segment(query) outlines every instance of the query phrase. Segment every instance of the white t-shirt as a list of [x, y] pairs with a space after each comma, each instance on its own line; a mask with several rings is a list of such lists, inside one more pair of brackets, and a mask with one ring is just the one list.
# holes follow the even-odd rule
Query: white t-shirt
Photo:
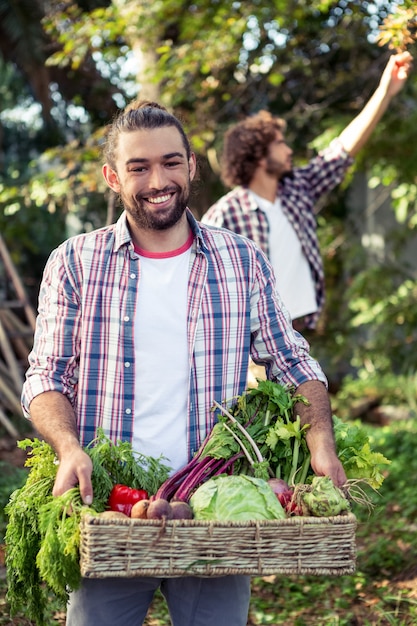
[[140, 255], [140, 277], [134, 330], [135, 358], [135, 397], [133, 449], [148, 456], [159, 457], [161, 454], [168, 459], [165, 463], [175, 471], [181, 468], [188, 462], [186, 429], [189, 376], [189, 365], [187, 331], [187, 293], [190, 253], [192, 242], [192, 235], [183, 247], [167, 254], [151, 254], [141, 250], [136, 250]]
[[269, 236], [270, 258], [276, 277], [278, 291], [293, 320], [316, 311], [317, 305], [313, 280], [308, 262], [302, 250], [301, 244], [292, 225], [282, 210], [281, 203], [278, 197], [273, 203], [259, 196], [251, 191], [259, 207], [266, 215], [269, 225]]

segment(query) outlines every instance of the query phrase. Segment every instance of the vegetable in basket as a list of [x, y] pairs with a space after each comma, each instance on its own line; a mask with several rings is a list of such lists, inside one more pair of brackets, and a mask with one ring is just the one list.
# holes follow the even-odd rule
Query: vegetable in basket
[[[288, 486], [286, 500], [290, 499], [288, 489], [300, 484], [309, 484], [314, 477], [306, 436], [309, 426], [301, 425], [299, 416], [294, 415], [295, 403], [307, 401], [292, 389], [271, 381], [260, 381], [256, 389], [250, 389], [230, 403], [230, 408], [214, 402], [214, 410], [219, 411], [218, 420], [193, 458], [188, 464], [165, 481], [158, 491], [157, 496], [169, 500], [177, 499], [187, 502], [198, 487], [211, 478], [225, 473], [235, 475], [245, 474], [270, 480], [281, 481]], [[372, 489], [378, 489], [385, 478], [381, 470], [391, 462], [382, 455], [372, 450], [366, 431], [357, 424], [345, 423], [333, 415], [336, 449], [348, 478], [368, 484]], [[289, 513], [298, 513], [298, 507], [287, 501]]]
[[200, 486], [191, 497], [190, 503], [195, 519], [200, 520], [239, 521], [285, 519], [286, 517], [284, 510], [267, 482], [262, 479], [252, 477], [245, 475], [221, 475], [212, 478]]
[[80, 523], [82, 514], [86, 512], [93, 514], [105, 511], [110, 493], [114, 484], [129, 484], [136, 488], [142, 485], [153, 495], [168, 475], [170, 470], [161, 460], [133, 453], [129, 442], [112, 443], [99, 429], [98, 437], [85, 449], [93, 463], [93, 475], [94, 499], [90, 508], [82, 504], [79, 487], [74, 487], [60, 496], [53, 497], [52, 492], [58, 467], [55, 453], [50, 445], [43, 441], [26, 439], [18, 442], [18, 447], [22, 449], [30, 448], [25, 466], [30, 468], [26, 481], [21, 488], [13, 492], [5, 509], [8, 519], [5, 538], [8, 588], [7, 597], [12, 615], [22, 610], [28, 618], [40, 624], [44, 624], [44, 613], [50, 601], [50, 593], [54, 594], [64, 608], [68, 598], [68, 592], [78, 587], [81, 580], [79, 563]]
[[142, 500], [148, 500], [149, 496], [147, 492], [143, 489], [136, 489], [120, 484], [116, 484], [112, 489], [109, 498], [108, 503], [110, 510], [124, 513], [126, 515], [130, 517], [133, 505]]
[[296, 486], [294, 494], [294, 500], [301, 509], [304, 515], [319, 517], [329, 517], [345, 513], [350, 511], [350, 505], [348, 500], [342, 490], [335, 485], [329, 476], [315, 476], [310, 485], [300, 485]]

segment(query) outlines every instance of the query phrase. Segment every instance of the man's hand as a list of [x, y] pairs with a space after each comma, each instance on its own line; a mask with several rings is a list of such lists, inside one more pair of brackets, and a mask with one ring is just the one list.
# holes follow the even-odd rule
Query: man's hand
[[380, 82], [380, 88], [386, 92], [391, 97], [395, 96], [404, 86], [411, 72], [413, 59], [411, 54], [408, 51], [397, 54], [391, 56], [382, 75]]
[[74, 450], [60, 458], [57, 474], [53, 490], [53, 496], [59, 496], [79, 484], [82, 501], [87, 505], [91, 505], [93, 498], [93, 492], [91, 480], [92, 468], [92, 462], [89, 456], [80, 447], [72, 449]]
[[49, 391], [38, 395], [32, 401], [30, 407], [31, 418], [38, 432], [48, 441], [55, 451], [59, 459], [59, 466], [53, 490], [53, 496], [59, 496], [79, 484], [82, 501], [87, 505], [91, 504], [93, 497], [93, 492], [91, 480], [92, 468], [92, 462], [89, 456], [83, 450], [79, 442], [75, 414], [72, 406], [66, 396], [56, 391]]
[[315, 474], [318, 476], [330, 476], [330, 477], [336, 486], [340, 487], [346, 483], [347, 478], [344, 470], [342, 464], [332, 448], [332, 446], [328, 446], [320, 449], [315, 449], [311, 454], [311, 465]]
[[405, 52], [391, 56], [384, 70], [378, 87], [364, 108], [340, 134], [339, 139], [344, 148], [352, 157], [356, 156], [366, 143], [389, 105], [392, 99], [404, 86], [411, 71], [412, 63], [412, 55], [408, 52]]
[[324, 384], [318, 381], [308, 381], [297, 387], [296, 393], [302, 395], [308, 400], [308, 404], [296, 403], [295, 412], [299, 414], [302, 424], [309, 424], [310, 428], [306, 431], [306, 440], [311, 456], [311, 465], [316, 475], [321, 476], [330, 476], [337, 487], [343, 485], [347, 479], [342, 465], [337, 455], [335, 444], [331, 409], [329, 396]]

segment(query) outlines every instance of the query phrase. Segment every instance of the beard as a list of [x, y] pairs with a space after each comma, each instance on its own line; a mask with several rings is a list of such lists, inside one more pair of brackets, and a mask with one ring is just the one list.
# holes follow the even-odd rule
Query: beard
[[267, 157], [266, 162], [266, 166], [265, 170], [268, 175], [273, 176], [278, 180], [282, 179], [284, 176], [292, 175], [292, 166], [290, 162], [288, 166], [286, 164], [276, 160], [271, 157]]
[[145, 199], [151, 197], [156, 192], [141, 193], [129, 198], [121, 190], [120, 197], [123, 206], [127, 213], [138, 228], [149, 230], [156, 230], [161, 231], [169, 229], [179, 222], [185, 211], [189, 200], [189, 184], [184, 188], [177, 186], [170, 186], [158, 191], [161, 194], [176, 193], [174, 203], [168, 207], [159, 209], [157, 204], [150, 208]]

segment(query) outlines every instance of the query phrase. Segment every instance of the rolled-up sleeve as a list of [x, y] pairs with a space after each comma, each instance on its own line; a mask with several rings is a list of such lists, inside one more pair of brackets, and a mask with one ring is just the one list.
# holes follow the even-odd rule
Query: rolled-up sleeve
[[22, 392], [22, 406], [25, 417], [30, 417], [29, 408], [34, 397], [46, 391], [57, 391], [65, 395], [74, 405], [78, 378], [79, 350], [79, 333], [81, 321], [81, 308], [74, 282], [68, 271], [63, 252], [62, 246], [52, 253], [46, 265], [40, 289], [38, 311], [33, 348], [28, 357], [29, 364]]
[[253, 288], [251, 299], [251, 324], [252, 340], [251, 355], [255, 362], [263, 363], [266, 367], [268, 378], [273, 379], [284, 385], [297, 386], [310, 380], [319, 380], [327, 386], [327, 379], [320, 365], [310, 354], [310, 346], [303, 336], [294, 330], [290, 317], [284, 305], [276, 288], [272, 265], [259, 250], [256, 279]]

